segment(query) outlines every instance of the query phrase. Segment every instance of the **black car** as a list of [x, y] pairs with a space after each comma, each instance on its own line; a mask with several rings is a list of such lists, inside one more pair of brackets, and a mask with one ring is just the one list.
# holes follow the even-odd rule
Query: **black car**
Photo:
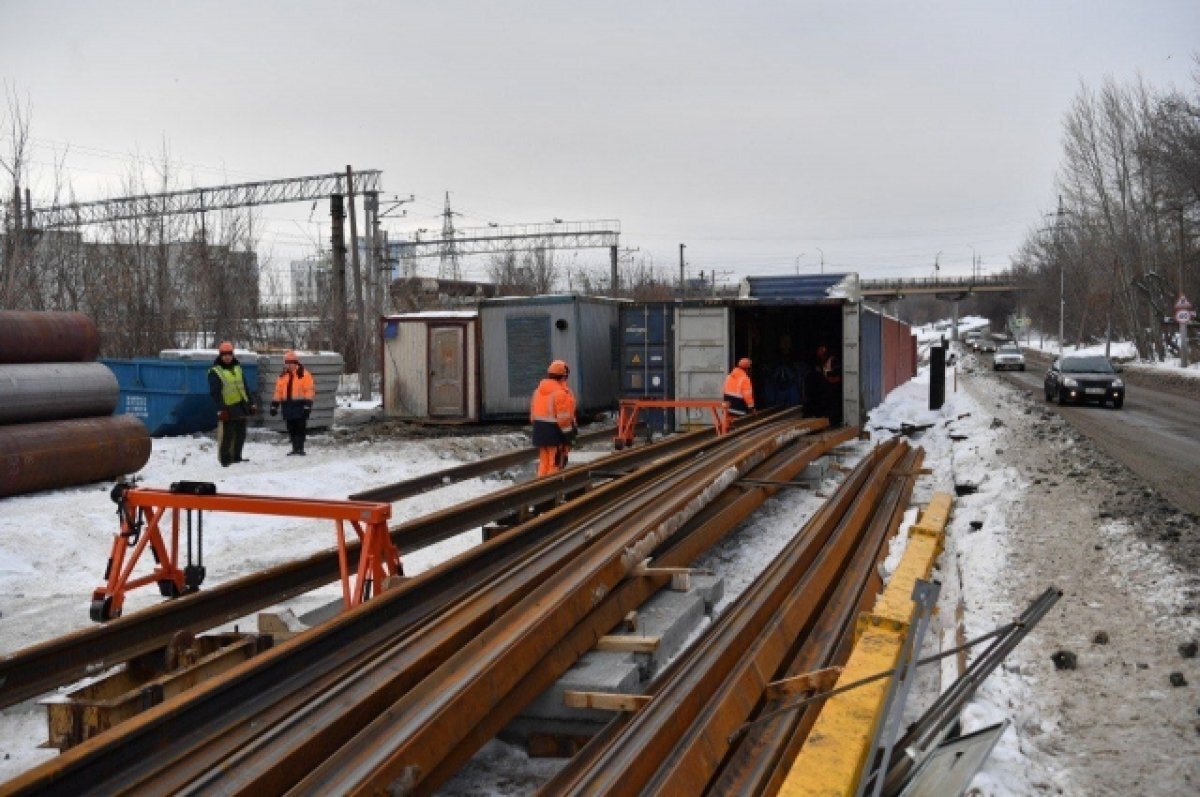
[[1110, 401], [1117, 410], [1122, 407], [1125, 394], [1124, 381], [1118, 376], [1119, 371], [1105, 356], [1077, 355], [1057, 358], [1046, 374], [1044, 383], [1045, 397], [1048, 402], [1057, 399], [1058, 404], [1096, 402], [1102, 405]]

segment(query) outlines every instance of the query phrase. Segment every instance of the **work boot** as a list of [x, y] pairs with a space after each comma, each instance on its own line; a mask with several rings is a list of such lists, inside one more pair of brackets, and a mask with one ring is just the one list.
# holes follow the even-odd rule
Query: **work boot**
[[287, 452], [287, 456], [293, 456], [302, 453], [294, 450]]

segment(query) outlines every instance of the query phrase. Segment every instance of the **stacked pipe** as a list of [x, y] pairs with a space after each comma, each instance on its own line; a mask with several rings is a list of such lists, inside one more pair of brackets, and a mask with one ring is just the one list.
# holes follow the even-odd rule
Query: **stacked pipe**
[[94, 361], [99, 351], [98, 331], [90, 318], [80, 313], [0, 311], [0, 497], [99, 481], [138, 471], [148, 460], [152, 444], [144, 425], [134, 417], [112, 415], [120, 395], [116, 379], [107, 367]]

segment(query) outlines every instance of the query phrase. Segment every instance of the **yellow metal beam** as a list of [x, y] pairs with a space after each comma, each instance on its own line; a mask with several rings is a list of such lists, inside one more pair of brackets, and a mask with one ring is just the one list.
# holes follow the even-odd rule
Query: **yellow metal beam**
[[[877, 724], [880, 720], [891, 679], [880, 679], [835, 696], [826, 701], [805, 743], [785, 778], [779, 794], [788, 797], [853, 797], [867, 760]], [[905, 553], [873, 611], [859, 616], [859, 638], [838, 680], [838, 686], [851, 683], [897, 666], [915, 606], [911, 596], [917, 580], [928, 578], [941, 551], [945, 528], [951, 511], [952, 495], [937, 493], [910, 531]]]

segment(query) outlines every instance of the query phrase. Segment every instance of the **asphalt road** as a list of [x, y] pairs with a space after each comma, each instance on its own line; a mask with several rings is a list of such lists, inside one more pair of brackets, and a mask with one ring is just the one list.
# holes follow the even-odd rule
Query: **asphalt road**
[[[1127, 385], [1125, 402], [1121, 410], [1091, 404], [1079, 406], [1046, 402], [1044, 406], [1056, 412], [1091, 439], [1104, 451], [1142, 477], [1178, 508], [1200, 515], [1200, 402], [1135, 385]], [[1000, 372], [1016, 383], [1032, 391], [1039, 400], [1044, 400], [1043, 379], [1045, 369], [1031, 363], [1024, 372]], [[979, 358], [991, 367], [991, 355], [984, 355]]]

